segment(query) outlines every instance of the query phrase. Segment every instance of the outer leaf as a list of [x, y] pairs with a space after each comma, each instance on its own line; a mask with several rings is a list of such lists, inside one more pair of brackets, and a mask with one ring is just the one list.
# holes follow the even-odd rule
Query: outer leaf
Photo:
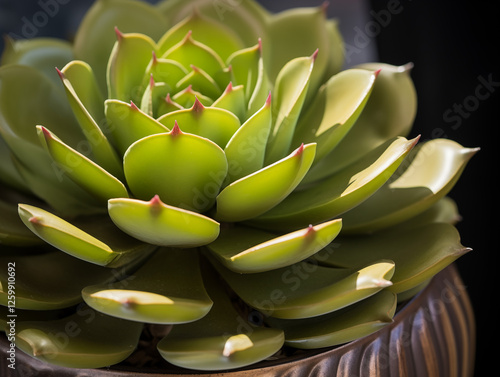
[[105, 217], [93, 217], [80, 220], [74, 220], [73, 224], [45, 210], [26, 204], [19, 204], [18, 214], [26, 227], [43, 240], [62, 251], [75, 257], [98, 265], [112, 267], [119, 267], [148, 255], [155, 247], [141, 243], [121, 232]]
[[417, 142], [418, 138], [408, 141], [404, 137], [389, 141], [375, 150], [367, 154], [364, 158], [317, 184], [306, 189], [293, 193], [276, 207], [259, 217], [250, 221], [254, 225], [271, 229], [286, 229], [303, 227], [311, 223], [316, 223], [334, 218], [358, 205], [369, 197], [387, 181]]
[[262, 214], [275, 206], [286, 198], [296, 187], [307, 172], [311, 165], [314, 159], [315, 149], [315, 144], [309, 144], [299, 148], [287, 157], [252, 174], [242, 178], [234, 182], [225, 188], [217, 197], [217, 211], [215, 218], [221, 221], [228, 221], [233, 222], [246, 220]]
[[226, 110], [214, 107], [204, 107], [200, 101], [196, 99], [194, 105], [189, 109], [184, 109], [168, 113], [158, 118], [158, 121], [172, 130], [176, 122], [183, 132], [194, 134], [208, 139], [220, 146], [221, 148], [225, 147], [227, 143], [240, 126], [239, 119], [233, 114]]
[[244, 273], [255, 272], [262, 272], [287, 266], [302, 261], [325, 247], [337, 236], [341, 228], [342, 220], [338, 219], [290, 233], [278, 237], [274, 234], [246, 227], [234, 227], [227, 229], [212, 243], [208, 247], [226, 267], [236, 272]]
[[347, 231], [366, 232], [384, 228], [408, 219], [426, 210], [449, 192], [455, 184], [469, 160], [479, 150], [462, 147], [459, 143], [445, 139], [434, 139], [423, 144], [414, 150], [409, 157], [408, 163], [403, 164], [391, 181], [386, 184], [372, 197], [355, 209], [344, 216]]
[[416, 287], [425, 282], [459, 257], [470, 250], [460, 245], [460, 237], [457, 231], [452, 225], [444, 223], [431, 223], [414, 228], [387, 230], [370, 236], [348, 237], [336, 240], [335, 252], [322, 256], [320, 263], [331, 266], [353, 268], [378, 260], [381, 256], [392, 259], [395, 264], [395, 272], [392, 281], [394, 286], [387, 288], [396, 293], [404, 292]]
[[94, 69], [102, 93], [106, 93], [106, 70], [110, 54], [116, 41], [116, 37], [113, 31], [115, 27], [124, 33], [142, 33], [156, 40], [165, 32], [166, 18], [150, 4], [133, 0], [99, 0], [94, 3], [86, 13], [76, 33], [74, 45], [75, 58], [88, 62]]
[[266, 160], [267, 163], [272, 163], [285, 156], [292, 146], [291, 144], [297, 121], [303, 105], [309, 84], [313, 67], [317, 56], [317, 51], [312, 56], [308, 57], [295, 58], [287, 63], [280, 71], [276, 79], [274, 99], [272, 104], [273, 116], [273, 127], [267, 147]]
[[372, 333], [391, 323], [396, 310], [397, 302], [396, 295], [386, 290], [383, 290], [375, 295], [341, 310], [318, 317], [298, 320], [287, 320], [271, 318], [267, 320], [272, 327], [283, 329], [285, 333], [285, 344], [292, 347], [302, 349], [310, 349], [335, 346], [355, 340]]
[[212, 302], [206, 292], [201, 277], [198, 261], [197, 252], [193, 250], [159, 249], [130, 279], [112, 284], [102, 284], [85, 287], [82, 291], [82, 295], [86, 303], [95, 309], [108, 315], [139, 322], [164, 324], [189, 322], [197, 320], [206, 315], [212, 306]]
[[282, 347], [284, 338], [281, 330], [264, 327], [256, 327], [251, 324], [236, 311], [233, 304], [225, 293], [225, 289], [216, 275], [211, 271], [204, 270], [204, 278], [208, 292], [214, 303], [212, 308], [206, 316], [197, 321], [179, 326], [174, 326], [169, 334], [158, 343], [158, 349], [160, 353], [169, 363], [186, 368], [198, 370], [224, 370], [237, 368], [252, 364], [267, 358], [274, 354]]
[[[133, 265], [128, 266], [117, 269], [111, 269], [85, 262], [58, 250], [37, 247], [30, 250], [32, 252], [21, 255], [16, 251], [9, 251], [3, 248], [0, 257], [0, 261], [5, 267], [10, 263], [14, 263], [17, 271], [23, 271], [23, 274], [16, 274], [16, 308], [34, 310], [51, 310], [65, 308], [75, 305], [82, 301], [81, 294], [82, 287], [103, 282], [110, 282], [125, 275]], [[7, 269], [1, 269], [0, 274], [0, 304], [6, 306], [8, 301], [8, 280]]]
[[45, 362], [66, 367], [79, 368], [99, 368], [115, 364], [127, 358], [137, 346], [144, 325], [137, 323], [133, 323], [111, 317], [98, 313], [84, 305], [77, 306], [76, 313], [61, 319], [46, 321], [22, 321], [16, 324], [16, 346], [29, 355]]
[[164, 126], [152, 117], [143, 112], [132, 102], [129, 104], [122, 101], [109, 99], [105, 101], [105, 111], [113, 141], [120, 153], [123, 155], [130, 145], [141, 138], [155, 134], [168, 132], [170, 130]]
[[147, 202], [134, 199], [110, 199], [108, 208], [109, 214], [114, 223], [125, 232], [138, 239], [155, 245], [185, 247], [194, 247], [207, 244], [216, 239], [219, 234], [219, 224], [210, 218], [190, 211], [166, 205], [160, 201], [159, 197], [155, 196], [151, 201]]
[[37, 38], [12, 40], [8, 35], [5, 39], [5, 47], [1, 57], [0, 64], [2, 66], [13, 64], [25, 65], [34, 68], [51, 80], [55, 84], [59, 84], [59, 79], [54, 67], [59, 67], [64, 65], [73, 59], [72, 43], [61, 39], [53, 38]]
[[391, 285], [390, 280], [394, 272], [394, 262], [384, 260], [376, 262], [360, 269], [338, 269], [302, 262], [283, 268], [265, 272], [252, 274], [240, 274], [233, 272], [214, 262], [214, 264], [221, 275], [240, 298], [252, 307], [260, 311], [267, 316], [286, 319], [296, 319], [313, 317], [323, 315], [345, 307], [368, 297]]
[[227, 163], [223, 150], [213, 142], [195, 135], [181, 132], [176, 124], [171, 132], [146, 137], [132, 144], [124, 156], [124, 170], [130, 189], [138, 199], [148, 200], [157, 194], [164, 203], [185, 209], [201, 212], [211, 208], [227, 173]]
[[42, 144], [61, 169], [66, 174], [76, 183], [100, 200], [105, 201], [114, 197], [128, 197], [128, 192], [124, 185], [120, 181], [94, 162], [80, 153], [65, 144], [47, 129], [41, 126], [37, 126], [37, 131]]
[[369, 151], [374, 149], [382, 144], [387, 140], [399, 136], [407, 136], [411, 129], [416, 113], [417, 100], [414, 85], [410, 75], [411, 64], [398, 66], [376, 63], [354, 67], [367, 69], [373, 72], [380, 70], [367, 103], [357, 121], [349, 132], [337, 147], [314, 166], [306, 179], [310, 181], [321, 179], [344, 168], [348, 165], [359, 159]]
[[359, 69], [348, 69], [334, 76], [319, 89], [312, 102], [298, 122], [292, 145], [300, 145], [301, 143], [316, 142], [318, 146], [317, 148], [316, 161], [320, 160], [338, 144], [349, 131], [360, 115], [369, 97], [378, 73]]

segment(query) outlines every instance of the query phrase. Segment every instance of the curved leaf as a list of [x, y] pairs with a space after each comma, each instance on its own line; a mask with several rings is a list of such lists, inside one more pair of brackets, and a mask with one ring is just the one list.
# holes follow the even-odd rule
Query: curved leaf
[[404, 137], [389, 141], [367, 154], [360, 160], [317, 184], [300, 191], [296, 191], [290, 195], [278, 205], [263, 215], [249, 221], [253, 225], [270, 229], [286, 229], [304, 227], [308, 224], [321, 222], [334, 218], [360, 204], [380, 188], [391, 176], [417, 142], [418, 138], [408, 141]]
[[453, 141], [445, 139], [435, 139], [422, 144], [413, 150], [408, 159], [396, 173], [394, 177], [370, 198], [359, 206], [344, 215], [345, 231], [352, 232], [369, 232], [390, 226], [410, 218], [426, 210], [449, 192], [457, 181], [470, 158], [476, 153], [478, 149], [465, 148]]
[[349, 268], [354, 268], [377, 260], [381, 257], [389, 258], [395, 262], [395, 272], [392, 279], [393, 285], [387, 289], [397, 293], [405, 292], [425, 282], [459, 257], [471, 250], [461, 245], [459, 233], [451, 224], [441, 223], [430, 223], [413, 228], [403, 229], [393, 229], [376, 233], [372, 235], [337, 238], [335, 251], [327, 255], [323, 255], [319, 263], [331, 266]]
[[219, 234], [219, 224], [210, 218], [197, 213], [163, 204], [157, 195], [151, 201], [147, 202], [134, 199], [110, 199], [108, 208], [109, 214], [114, 223], [126, 233], [145, 242], [157, 245], [179, 247], [195, 247], [207, 244], [216, 239]]
[[233, 86], [231, 82], [230, 82], [222, 94], [213, 102], [212, 106], [215, 107], [227, 110], [235, 115], [240, 121], [240, 123], [244, 122], [246, 118], [246, 103], [243, 85]]
[[101, 216], [74, 220], [73, 224], [49, 212], [37, 207], [25, 204], [19, 204], [18, 214], [26, 227], [39, 237], [49, 244], [68, 254], [91, 263], [114, 268], [122, 266], [134, 260], [138, 260], [148, 255], [155, 248], [150, 245], [144, 244], [120, 232], [108, 218]]
[[261, 272], [284, 267], [302, 261], [325, 247], [339, 234], [341, 227], [341, 220], [339, 219], [300, 230], [280, 236], [267, 232], [246, 227], [237, 226], [225, 229], [224, 228], [219, 238], [207, 246], [221, 263], [233, 271], [242, 273]]
[[85, 305], [80, 305], [72, 315], [56, 320], [47, 320], [19, 321], [16, 325], [16, 346], [29, 355], [44, 362], [65, 367], [78, 368], [97, 368], [104, 367], [121, 362], [131, 354], [137, 346], [143, 327], [142, 323], [133, 323], [104, 315], [93, 310]]
[[212, 271], [205, 268], [203, 277], [209, 294], [213, 301], [213, 307], [206, 316], [197, 321], [173, 327], [169, 334], [160, 341], [157, 347], [162, 357], [170, 363], [181, 367], [198, 370], [224, 370], [237, 368], [253, 364], [269, 357], [275, 353], [282, 347], [284, 339], [282, 330], [265, 327], [256, 327], [250, 323], [238, 313], [217, 276]]
[[286, 157], [254, 173], [244, 177], [232, 183], [223, 190], [217, 197], [217, 210], [215, 218], [221, 221], [227, 221], [231, 222], [247, 220], [266, 212], [284, 200], [296, 187], [307, 172], [311, 165], [314, 159], [315, 149], [315, 144], [308, 144], [299, 148]]
[[99, 200], [105, 202], [109, 199], [115, 197], [128, 197], [128, 193], [124, 184], [101, 167], [82, 154], [66, 145], [47, 129], [41, 126], [37, 126], [37, 130], [42, 144], [61, 170], [62, 174], [68, 175], [72, 180]]
[[126, 280], [110, 284], [101, 284], [85, 287], [82, 291], [82, 295], [86, 303], [93, 308], [108, 315], [132, 321], [163, 324], [184, 323], [198, 320], [207, 314], [213, 304], [204, 288], [198, 262], [197, 252], [192, 250], [166, 249], [160, 249], [142, 266]]
[[227, 162], [223, 151], [214, 143], [207, 139], [191, 134], [181, 132], [176, 124], [171, 132], [146, 137], [132, 144], [124, 155], [124, 171], [131, 191], [139, 199], [148, 200], [157, 194], [164, 203], [185, 209], [201, 212], [207, 210], [212, 206], [227, 173]]

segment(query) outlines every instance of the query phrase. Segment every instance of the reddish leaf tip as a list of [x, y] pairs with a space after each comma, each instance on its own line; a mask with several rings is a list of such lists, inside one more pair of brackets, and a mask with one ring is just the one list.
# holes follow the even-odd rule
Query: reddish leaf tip
[[130, 106], [132, 110], [136, 111], [140, 110], [139, 109], [131, 99], [130, 104]]
[[329, 1], [324, 1], [321, 5], [320, 7], [322, 11], [326, 16], [328, 9], [328, 8], [330, 4]]
[[313, 62], [316, 60], [319, 50], [318, 47], [312, 55], [311, 58]]
[[296, 149], [295, 153], [293, 154], [296, 156], [298, 156], [302, 154], [304, 150], [304, 143], [302, 143], [300, 147]]
[[156, 207], [161, 205], [162, 203], [161, 199], [160, 199], [159, 195], [156, 194], [149, 202], [150, 205]]
[[260, 37], [258, 40], [258, 49], [260, 54], [262, 55], [262, 40]]
[[266, 99], [265, 105], [268, 107], [272, 106], [271, 105], [271, 97], [272, 99], [271, 91], [270, 91], [267, 98]]
[[33, 217], [30, 217], [28, 221], [32, 224], [37, 225], [41, 225], [41, 218], [36, 216], [31, 216]]
[[123, 37], [123, 33], [118, 29], [119, 28], [115, 26], [114, 28], [117, 38], [118, 41], [121, 41]]
[[157, 55], [156, 55], [155, 51], [152, 51], [152, 63], [153, 65], [157, 65], [158, 61]]
[[177, 136], [182, 134], [182, 133], [178, 124], [176, 120], [174, 123], [174, 126], [170, 132], [170, 135], [173, 136]]
[[58, 74], [62, 81], [63, 80], [65, 79], [65, 76], [63, 72], [57, 67], [55, 67], [56, 70]]
[[315, 233], [315, 230], [313, 225], [311, 223], [306, 230], [305, 235], [306, 237], [311, 235]]
[[42, 126], [40, 126], [40, 130], [41, 130], [45, 138], [52, 138], [52, 136], [49, 130]]
[[153, 74], [151, 72], [150, 77], [149, 84], [150, 86], [151, 91], [154, 88], [155, 82]]
[[382, 69], [381, 68], [377, 70], [374, 72], [375, 77], [379, 77], [378, 76], [380, 73]]
[[233, 86], [232, 82], [229, 82], [229, 83], [226, 88], [225, 91], [225, 93], [229, 93], [233, 91]]
[[195, 95], [195, 100], [193, 105], [191, 109], [192, 111], [196, 113], [200, 113], [205, 109], [204, 105], [200, 102], [198, 98]]

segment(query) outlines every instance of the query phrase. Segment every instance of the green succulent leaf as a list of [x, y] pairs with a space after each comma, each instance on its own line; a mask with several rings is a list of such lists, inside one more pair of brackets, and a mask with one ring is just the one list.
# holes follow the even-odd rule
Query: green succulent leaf
[[396, 138], [385, 143], [378, 148], [366, 154], [362, 159], [313, 186], [293, 193], [275, 207], [263, 215], [249, 221], [251, 224], [272, 229], [284, 229], [292, 227], [302, 227], [308, 224], [322, 222], [338, 216], [358, 205], [369, 197], [383, 185], [391, 176], [417, 142], [418, 138], [409, 141], [404, 138]]
[[153, 199], [147, 202], [135, 199], [116, 198], [109, 201], [108, 209], [110, 217], [117, 226], [128, 234], [145, 242], [157, 245], [177, 247], [195, 247], [205, 245], [216, 239], [219, 234], [219, 223], [198, 213], [164, 204], [156, 194]]
[[250, 274], [242, 274], [236, 273], [215, 262], [214, 264], [221, 275], [240, 298], [250, 306], [260, 311], [267, 316], [285, 319], [298, 319], [318, 316], [335, 311], [367, 298], [392, 284], [390, 280], [394, 273], [394, 262], [387, 260], [382, 260], [367, 265], [358, 269], [334, 268], [321, 266], [316, 263], [311, 263], [304, 261], [287, 267], [265, 272]]
[[245, 89], [245, 98], [250, 99], [252, 94], [255, 89], [259, 75], [259, 63], [262, 58], [262, 44], [259, 39], [259, 43], [251, 47], [239, 50], [235, 50], [229, 57], [226, 64], [231, 67], [232, 81], [235, 85], [242, 85]]
[[142, 93], [140, 86], [143, 82], [144, 73], [150, 62], [152, 54], [156, 51], [156, 43], [148, 36], [138, 33], [122, 33], [116, 29], [117, 39], [110, 56], [107, 71], [108, 97], [124, 101], [139, 101]]
[[284, 339], [283, 330], [265, 327], [257, 327], [251, 324], [236, 311], [233, 304], [225, 292], [225, 288], [215, 274], [211, 271], [207, 273], [207, 268], [203, 268], [204, 278], [208, 293], [213, 301], [213, 307], [206, 316], [197, 321], [173, 327], [169, 334], [160, 341], [157, 347], [162, 357], [172, 364], [182, 367], [197, 370], [227, 370], [247, 366], [267, 358], [274, 354], [283, 346]]
[[[132, 0], [99, 0], [94, 3], [86, 13], [76, 33], [74, 43], [74, 54], [76, 59], [86, 61], [94, 70], [102, 93], [106, 93], [107, 89], [106, 73], [109, 58], [116, 41], [116, 35], [113, 31], [117, 29], [124, 33], [141, 33], [148, 36], [153, 40], [157, 40], [165, 33], [166, 18], [153, 6], [144, 2]], [[148, 57], [151, 57], [151, 51], [149, 51]], [[139, 57], [138, 53], [134, 59]]]
[[416, 115], [417, 99], [414, 85], [410, 75], [412, 65], [396, 66], [378, 63], [372, 63], [358, 66], [353, 68], [367, 69], [374, 73], [379, 71], [368, 100], [358, 119], [347, 134], [337, 146], [311, 169], [310, 174], [306, 177], [307, 181], [319, 180], [340, 170], [359, 159], [369, 151], [375, 149], [386, 141], [398, 136], [406, 137], [410, 131]]
[[262, 214], [275, 206], [282, 201], [295, 189], [307, 172], [311, 165], [314, 159], [315, 149], [315, 144], [303, 145], [286, 157], [254, 173], [240, 179], [232, 183], [223, 190], [217, 197], [217, 211], [215, 218], [221, 221], [226, 221], [233, 222], [247, 220]]
[[84, 305], [79, 305], [74, 314], [60, 319], [43, 321], [44, 320], [21, 321], [16, 324], [16, 346], [29, 355], [44, 362], [65, 367], [78, 368], [100, 368], [121, 362], [129, 356], [136, 348], [143, 328], [143, 324], [130, 322], [101, 314]]
[[111, 138], [122, 156], [132, 143], [147, 136], [160, 133], [165, 133], [170, 130], [160, 123], [155, 119], [142, 111], [132, 102], [130, 104], [119, 100], [109, 99], [105, 101], [105, 112], [111, 134]]
[[23, 65], [31, 67], [43, 74], [55, 84], [59, 84], [59, 79], [54, 67], [63, 66], [73, 59], [73, 50], [70, 42], [54, 38], [44, 38], [42, 37], [30, 39], [22, 39], [14, 40], [7, 36], [5, 39], [5, 47], [0, 60], [0, 65], [4, 66], [12, 64]]
[[253, 173], [263, 168], [267, 142], [270, 132], [272, 123], [271, 100], [271, 95], [269, 95], [265, 103], [260, 109], [244, 122], [238, 130], [233, 135], [225, 147], [224, 151], [228, 161], [228, 173], [226, 183], [230, 183]]
[[221, 59], [225, 60], [229, 55], [243, 47], [243, 43], [240, 38], [222, 23], [216, 22], [205, 16], [195, 7], [193, 7], [191, 14], [171, 28], [162, 37], [158, 42], [158, 49], [160, 56], [180, 41], [190, 32], [193, 34], [196, 40], [217, 52]]
[[244, 85], [239, 85], [235, 86], [230, 82], [222, 94], [213, 102], [212, 106], [217, 108], [224, 109], [230, 112], [235, 115], [240, 121], [242, 124], [246, 119], [246, 114], [247, 112], [245, 95], [244, 90]]
[[341, 220], [337, 219], [279, 236], [275, 234], [260, 230], [239, 226], [223, 229], [220, 236], [208, 246], [211, 252], [228, 268], [236, 272], [245, 273], [262, 272], [284, 267], [300, 262], [324, 248], [338, 235], [341, 229]]
[[193, 89], [192, 86], [188, 86], [187, 88], [183, 90], [178, 92], [172, 96], [172, 100], [178, 104], [183, 108], [189, 108], [193, 106], [196, 101], [199, 101], [202, 105], [206, 106], [210, 106], [213, 104], [214, 100], [207, 96]]
[[82, 295], [86, 303], [94, 309], [111, 316], [138, 322], [165, 324], [174, 324], [185, 323], [198, 320], [208, 313], [212, 305], [212, 301], [205, 291], [199, 267], [197, 250], [188, 250], [161, 248], [142, 266], [135, 273], [124, 280], [111, 284], [101, 284], [85, 287], [82, 291]]
[[37, 126], [38, 135], [42, 144], [57, 164], [59, 168], [75, 182], [99, 200], [105, 202], [109, 199], [115, 197], [128, 197], [128, 193], [124, 184], [101, 167], [82, 154], [66, 145], [55, 135], [45, 128], [41, 126]]
[[[88, 263], [58, 250], [50, 248], [31, 247], [24, 253], [3, 248], [0, 254], [0, 262], [5, 266], [12, 262], [15, 266], [17, 271], [23, 271], [23, 274], [16, 275], [16, 309], [43, 310], [53, 310], [71, 307], [82, 301], [81, 292], [82, 287], [89, 285], [113, 281], [127, 274], [136, 263], [113, 269]], [[0, 273], [0, 304], [8, 307], [8, 278], [7, 269], [2, 269]]]
[[302, 349], [310, 349], [337, 346], [361, 338], [377, 331], [391, 323], [396, 310], [397, 302], [396, 294], [383, 290], [368, 298], [343, 309], [318, 317], [294, 320], [270, 318], [266, 321], [273, 327], [281, 329], [285, 332], [285, 344], [292, 347]]
[[344, 216], [345, 230], [349, 232], [369, 232], [397, 224], [423, 212], [447, 194], [454, 186], [470, 158], [476, 153], [478, 149], [465, 148], [453, 141], [446, 139], [434, 139], [420, 145], [411, 152], [408, 159], [395, 174], [395, 176], [370, 198]]
[[176, 123], [171, 132], [146, 137], [132, 144], [124, 155], [124, 165], [125, 175], [131, 191], [139, 199], [148, 200], [157, 194], [164, 203], [185, 209], [203, 212], [211, 207], [227, 173], [227, 162], [223, 150], [210, 140], [195, 135], [181, 132]]
[[102, 266], [119, 267], [131, 262], [132, 260], [142, 258], [152, 251], [155, 247], [140, 242], [135, 239], [128, 237], [117, 229], [114, 224], [104, 217], [97, 217], [75, 220], [71, 223], [43, 209], [28, 204], [19, 204], [18, 214], [25, 226], [35, 234], [49, 244], [68, 254], [80, 259]]
[[459, 257], [471, 250], [460, 245], [460, 237], [456, 229], [453, 225], [445, 223], [432, 223], [406, 229], [394, 229], [378, 232], [372, 235], [353, 237], [343, 237], [336, 240], [335, 251], [327, 255], [323, 255], [319, 263], [330, 266], [349, 268], [356, 268], [362, 265], [378, 260], [381, 256], [392, 259], [395, 264], [395, 272], [392, 279], [393, 285], [387, 289], [396, 293], [404, 292], [416, 287], [428, 280]]
[[205, 107], [200, 101], [196, 99], [193, 105], [190, 109], [184, 109], [168, 113], [158, 118], [158, 121], [170, 129], [173, 129], [176, 123], [177, 123], [183, 132], [200, 136], [206, 138], [219, 145], [219, 147], [224, 148], [232, 136], [240, 128], [240, 121], [235, 115], [228, 111], [217, 107]]
[[317, 148], [316, 161], [320, 160], [329, 152], [334, 149], [349, 131], [360, 115], [370, 95], [378, 73], [366, 70], [356, 69], [349, 69], [335, 75], [320, 88], [311, 104], [300, 118], [298, 122], [292, 145], [299, 145], [303, 142], [317, 142]]
[[291, 144], [297, 121], [303, 106], [317, 54], [317, 50], [312, 56], [296, 58], [288, 62], [280, 71], [276, 79], [272, 105], [273, 121], [273, 125], [269, 141], [267, 145], [266, 159], [266, 163], [272, 163], [285, 156], [292, 146]]

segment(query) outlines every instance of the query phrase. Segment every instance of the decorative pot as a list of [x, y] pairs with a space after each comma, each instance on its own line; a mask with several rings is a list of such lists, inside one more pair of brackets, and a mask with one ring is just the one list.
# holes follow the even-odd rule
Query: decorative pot
[[241, 377], [257, 376], [262, 377], [334, 376], [343, 377], [386, 376], [428, 376], [465, 377], [473, 375], [475, 352], [475, 324], [473, 311], [467, 291], [455, 266], [451, 265], [434, 277], [427, 287], [399, 310], [391, 324], [370, 335], [339, 347], [297, 353], [286, 358], [264, 361], [251, 367], [220, 373], [199, 373], [174, 367], [165, 363], [165, 368], [135, 368], [124, 365], [117, 365], [110, 369], [74, 369], [55, 367], [34, 359], [20, 351], [15, 352], [15, 369], [9, 368], [8, 354], [9, 346], [6, 337], [2, 335], [0, 347], [1, 352], [0, 367], [2, 377], [93, 377], [180, 376], [185, 377], [202, 376]]

